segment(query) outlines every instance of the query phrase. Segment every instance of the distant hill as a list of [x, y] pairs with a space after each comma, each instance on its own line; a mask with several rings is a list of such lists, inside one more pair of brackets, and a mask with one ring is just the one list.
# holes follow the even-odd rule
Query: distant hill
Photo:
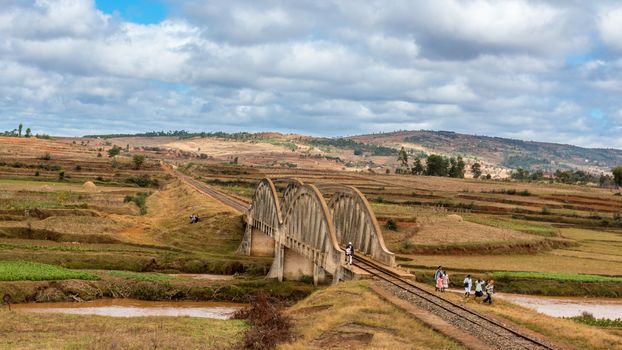
[[553, 172], [558, 169], [584, 170], [593, 173], [609, 172], [613, 166], [622, 165], [622, 150], [615, 149], [587, 148], [562, 144], [527, 141], [496, 137], [469, 135], [446, 131], [431, 131], [427, 130], [407, 131], [329, 138], [271, 132], [250, 133], [246, 132], [190, 132], [183, 130], [160, 131], [132, 134], [88, 135], [84, 137], [99, 137], [109, 139], [124, 137], [175, 138], [183, 140], [214, 138], [228, 141], [262, 143], [282, 146], [296, 150], [300, 144], [308, 146], [297, 150], [307, 156], [321, 149], [325, 156], [335, 159], [339, 158], [345, 164], [363, 162], [381, 166], [396, 167], [398, 150], [404, 146], [412, 155], [437, 154], [452, 156], [462, 155], [469, 164], [479, 160], [491, 172], [502, 178], [508, 176], [508, 169], [520, 168]]
[[417, 130], [355, 136], [350, 138], [358, 142], [396, 148], [403, 147], [427, 153], [436, 153], [450, 155], [460, 155], [471, 158], [476, 158], [502, 167], [514, 169], [520, 167], [533, 170], [553, 171], [557, 169], [579, 169], [594, 172], [609, 171], [612, 167], [622, 164], [622, 150], [615, 149], [585, 148], [571, 145], [517, 140], [497, 137], [479, 136], [469, 135], [446, 131], [439, 131]]

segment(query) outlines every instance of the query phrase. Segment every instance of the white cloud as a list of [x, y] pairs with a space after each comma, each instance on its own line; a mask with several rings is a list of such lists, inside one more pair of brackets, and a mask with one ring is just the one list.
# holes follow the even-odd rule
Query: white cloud
[[603, 41], [611, 47], [619, 51], [622, 51], [622, 7], [604, 10], [600, 15], [600, 20], [598, 24], [598, 28]]
[[[619, 99], [622, 62], [606, 55], [590, 57], [592, 32], [599, 32], [607, 48], [620, 49], [619, 10], [574, 2], [512, 0], [500, 2], [486, 0], [464, 1], [459, 0], [368, 2], [330, 0], [315, 2], [240, 1], [236, 2], [192, 0], [168, 2], [172, 14], [161, 23], [146, 25], [126, 22], [98, 11], [93, 0], [8, 1], [0, 15], [0, 130], [12, 128], [18, 119], [49, 133], [124, 132], [182, 128], [193, 130], [278, 130], [333, 135], [419, 127], [538, 139], [622, 147], [622, 141], [614, 135], [622, 125], [617, 113], [622, 109]], [[596, 107], [611, 115], [606, 124], [593, 122], [586, 115]], [[565, 64], [567, 56], [584, 53], [590, 60], [576, 65]]]

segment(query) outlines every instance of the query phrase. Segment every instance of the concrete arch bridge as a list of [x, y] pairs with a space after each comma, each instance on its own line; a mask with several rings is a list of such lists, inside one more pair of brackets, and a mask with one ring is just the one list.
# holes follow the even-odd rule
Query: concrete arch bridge
[[[257, 187], [251, 205], [246, 213], [247, 228], [239, 250], [242, 254], [262, 256], [274, 256], [274, 261], [268, 274], [268, 278], [287, 279], [293, 280], [312, 275], [315, 284], [327, 280], [337, 281], [359, 278], [366, 273], [354, 266], [346, 265], [344, 247], [348, 242], [352, 242], [358, 257], [372, 260], [389, 268], [395, 267], [395, 256], [386, 248], [380, 227], [368, 202], [360, 191], [350, 186], [325, 185], [317, 186], [294, 179], [274, 179], [264, 178]], [[328, 203], [324, 195], [330, 198]]]

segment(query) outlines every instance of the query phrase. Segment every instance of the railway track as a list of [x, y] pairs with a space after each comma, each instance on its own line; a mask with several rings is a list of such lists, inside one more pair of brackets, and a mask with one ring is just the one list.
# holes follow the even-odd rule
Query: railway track
[[530, 349], [537, 350], [552, 350], [557, 348], [531, 336], [523, 333], [498, 321], [434, 294], [418, 286], [411, 281], [397, 276], [392, 272], [366, 259], [356, 256], [352, 264], [364, 270], [393, 287], [394, 291], [398, 292], [402, 298], [412, 302], [422, 308], [437, 315], [452, 325], [469, 333], [497, 349], [520, 350]]
[[179, 177], [189, 185], [199, 191], [205, 194], [242, 213], [246, 213], [246, 212], [250, 206], [250, 204], [232, 196], [219, 191], [206, 184], [191, 177], [180, 173], [175, 171], [175, 175]]

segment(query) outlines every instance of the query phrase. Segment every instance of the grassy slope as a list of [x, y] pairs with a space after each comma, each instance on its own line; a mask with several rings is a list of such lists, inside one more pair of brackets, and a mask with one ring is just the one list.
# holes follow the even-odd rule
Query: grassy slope
[[[320, 341], [332, 332], [348, 333], [352, 332], [371, 333], [373, 337], [368, 345], [356, 345], [356, 349], [461, 349], [461, 346], [437, 333], [418, 321], [404, 314], [404, 312], [383, 300], [370, 290], [368, 286], [369, 281], [352, 281], [327, 288], [316, 292], [290, 309], [288, 313], [294, 317], [296, 340], [291, 343], [279, 346], [280, 349], [318, 349], [323, 347]], [[326, 347], [332, 345], [342, 348], [348, 344], [348, 340], [342, 340], [333, 344], [322, 344]]]

